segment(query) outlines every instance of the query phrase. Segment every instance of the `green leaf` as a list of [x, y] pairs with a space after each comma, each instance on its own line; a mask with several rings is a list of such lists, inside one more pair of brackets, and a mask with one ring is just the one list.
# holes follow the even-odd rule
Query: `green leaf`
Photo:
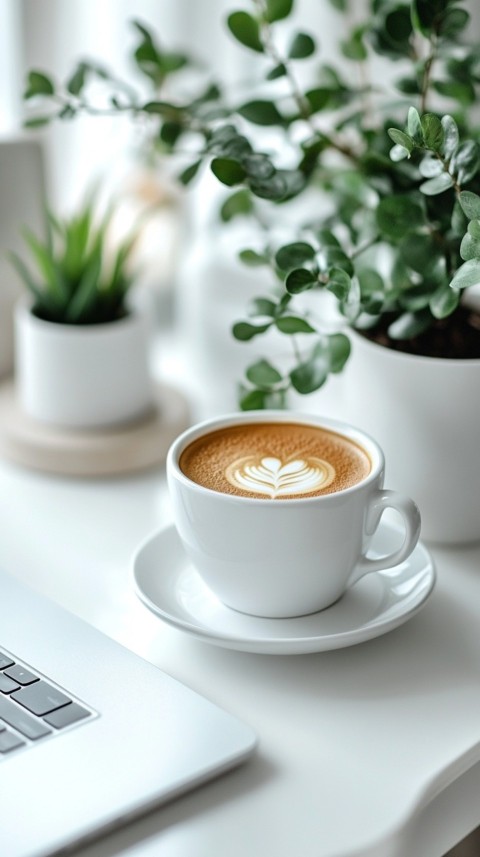
[[327, 379], [329, 370], [329, 362], [326, 355], [320, 355], [298, 365], [295, 369], [290, 372], [290, 380], [295, 390], [300, 394], [307, 395], [317, 390], [324, 384]]
[[245, 411], [254, 410], [261, 410], [266, 408], [266, 392], [262, 390], [251, 390], [246, 392], [244, 391], [239, 403], [241, 410]]
[[340, 44], [342, 55], [353, 61], [361, 62], [367, 59], [368, 53], [363, 40], [365, 29], [362, 25], [355, 28], [348, 39], [341, 42]]
[[342, 371], [351, 353], [351, 344], [349, 338], [345, 335], [340, 333], [328, 335], [328, 347], [329, 365], [331, 373], [338, 373]]
[[457, 149], [459, 144], [459, 134], [458, 127], [452, 116], [447, 114], [442, 117], [441, 122], [444, 132], [444, 140], [441, 152], [448, 161], [451, 158]]
[[480, 241], [480, 222], [479, 218], [471, 221], [468, 225], [468, 234], [473, 238]]
[[[468, 261], [472, 259], [480, 260], [480, 241], [474, 238], [471, 234], [467, 233], [462, 240], [460, 248], [460, 256], [464, 261]], [[479, 221], [472, 221], [472, 223], [479, 223]]]
[[272, 68], [266, 75], [266, 79], [271, 81], [285, 76], [287, 72], [287, 69], [284, 63], [279, 63]]
[[288, 51], [288, 55], [290, 59], [303, 59], [309, 57], [315, 53], [316, 47], [314, 39], [308, 34], [299, 32], [294, 35]]
[[171, 74], [185, 67], [189, 62], [188, 58], [184, 55], [176, 52], [169, 52], [167, 53], [163, 53], [161, 59], [161, 64], [165, 74]]
[[287, 184], [282, 175], [277, 172], [275, 175], [268, 179], [263, 180], [249, 179], [249, 185], [250, 189], [254, 195], [263, 199], [274, 200], [281, 200], [285, 198], [287, 193]]
[[415, 142], [419, 144], [423, 142], [423, 131], [419, 113], [415, 108], [411, 106], [408, 111], [407, 130], [409, 135]]
[[421, 283], [417, 285], [410, 286], [401, 292], [398, 299], [398, 302], [401, 308], [410, 312], [415, 313], [428, 307], [435, 287], [429, 284]]
[[142, 111], [150, 114], [163, 116], [171, 120], [175, 120], [179, 117], [181, 117], [182, 111], [178, 106], [166, 101], [161, 101], [157, 100], [146, 102], [142, 107]]
[[400, 145], [396, 144], [392, 148], [389, 153], [390, 159], [396, 163], [400, 161], [410, 157], [410, 155], [407, 149]]
[[433, 88], [441, 95], [447, 98], [453, 99], [463, 105], [471, 105], [475, 100], [476, 95], [474, 85], [469, 81], [462, 81], [440, 80], [438, 81], [434, 81]]
[[95, 301], [98, 290], [99, 280], [101, 268], [101, 255], [92, 259], [91, 264], [85, 269], [71, 300], [68, 305], [65, 312], [65, 320], [70, 323], [77, 323], [87, 315]]
[[319, 243], [321, 250], [330, 247], [336, 247], [341, 250], [341, 245], [339, 241], [336, 237], [331, 230], [323, 228], [324, 227], [318, 228], [314, 227], [314, 233], [316, 236]]
[[253, 205], [250, 192], [248, 189], [244, 188], [234, 193], [225, 200], [220, 209], [220, 217], [223, 222], [229, 222], [234, 218], [241, 215], [248, 215], [252, 213], [253, 209]]
[[55, 87], [53, 82], [50, 77], [41, 72], [35, 70], [31, 70], [28, 75], [26, 88], [23, 98], [28, 99], [40, 95], [53, 95], [55, 92]]
[[448, 286], [442, 286], [434, 293], [430, 301], [430, 309], [434, 317], [438, 319], [442, 319], [451, 315], [456, 309], [459, 303], [460, 297], [460, 292]]
[[276, 310], [276, 303], [270, 299], [258, 297], [252, 300], [249, 307], [249, 316], [261, 316], [274, 317]]
[[458, 198], [463, 211], [470, 220], [480, 219], [480, 196], [470, 191], [462, 191]]
[[22, 125], [26, 128], [37, 128], [45, 126], [50, 123], [54, 117], [52, 116], [40, 116], [34, 117], [26, 120]]
[[173, 147], [184, 130], [182, 124], [177, 122], [164, 121], [159, 132], [159, 137], [168, 147]]
[[293, 7], [293, 0], [266, 0], [266, 20], [271, 23], [284, 19], [290, 15]]
[[276, 326], [280, 332], [287, 334], [308, 333], [308, 334], [316, 332], [314, 328], [304, 319], [294, 316], [283, 316], [275, 320]]
[[331, 98], [332, 90], [326, 87], [319, 87], [306, 91], [304, 96], [308, 103], [312, 112], [316, 112], [320, 111], [327, 106]]
[[477, 172], [480, 166], [479, 145], [473, 140], [468, 140], [459, 146], [452, 158], [450, 164], [450, 168], [453, 174], [456, 174], [459, 185], [465, 184], [471, 180]]
[[466, 10], [454, 7], [446, 10], [442, 17], [440, 28], [440, 32], [443, 37], [454, 37], [464, 29], [470, 20], [470, 15]]
[[86, 81], [86, 77], [88, 69], [86, 65], [81, 61], [67, 82], [67, 91], [74, 95], [78, 96], [84, 88]]
[[462, 237], [467, 227], [467, 219], [457, 198], [455, 200], [451, 217], [451, 224], [452, 234], [457, 238]]
[[248, 155], [242, 159], [242, 164], [250, 179], [261, 180], [267, 180], [275, 175], [276, 171], [275, 168], [270, 160], [266, 155], [260, 154], [251, 154], [253, 155]]
[[250, 382], [259, 388], [269, 388], [276, 385], [282, 381], [282, 376], [275, 367], [265, 359], [261, 359], [247, 368], [246, 372], [246, 376]]
[[309, 270], [301, 268], [297, 268], [289, 272], [289, 273], [285, 281], [285, 287], [288, 293], [292, 295], [298, 294], [310, 289], [318, 284], [317, 276]]
[[435, 114], [427, 113], [422, 115], [420, 119], [425, 145], [429, 148], [435, 151], [440, 151], [444, 140], [444, 131], [440, 118]]
[[237, 109], [237, 112], [251, 123], [263, 126], [275, 125], [284, 123], [284, 119], [276, 107], [271, 101], [263, 100], [254, 100], [244, 104]]
[[352, 282], [350, 275], [346, 271], [341, 268], [332, 267], [329, 272], [329, 280], [327, 284], [327, 289], [331, 292], [341, 301], [345, 301], [349, 294]]
[[23, 236], [33, 256], [40, 274], [41, 279], [53, 298], [60, 301], [64, 299], [66, 295], [66, 288], [63, 276], [60, 268], [48, 247], [44, 246], [29, 229], [23, 229]]
[[7, 254], [10, 261], [15, 268], [19, 276], [31, 293], [36, 302], [50, 306], [53, 311], [56, 307], [56, 303], [48, 292], [38, 286], [22, 259], [16, 254], [12, 252], [8, 252]]
[[305, 242], [295, 242], [290, 244], [285, 245], [278, 250], [275, 256], [275, 261], [277, 265], [281, 270], [288, 271], [302, 266], [305, 262], [313, 260], [315, 256], [315, 250], [311, 245]]
[[441, 174], [444, 170], [442, 162], [438, 159], [430, 155], [430, 154], [423, 158], [419, 165], [419, 170], [421, 174], [425, 178], [433, 178]]
[[321, 253], [325, 266], [329, 273], [332, 268], [340, 268], [347, 272], [349, 275], [353, 275], [354, 271], [351, 260], [341, 248], [333, 245], [322, 246]]
[[263, 333], [269, 328], [271, 323], [267, 323], [262, 325], [253, 325], [246, 322], [238, 322], [233, 325], [232, 332], [234, 338], [240, 341], [249, 341], [254, 337]]
[[414, 140], [410, 136], [399, 130], [394, 128], [389, 128], [388, 133], [393, 142], [401, 146], [406, 149], [409, 154], [413, 151], [414, 145]]
[[388, 333], [389, 337], [395, 340], [400, 340], [409, 339], [417, 336], [426, 330], [431, 324], [431, 317], [430, 312], [426, 310], [418, 312], [407, 312], [402, 315], [388, 327]]
[[238, 161], [226, 158], [214, 158], [211, 163], [211, 169], [212, 171], [219, 181], [226, 185], [231, 186], [241, 183], [245, 179], [246, 175], [245, 169], [243, 167]]
[[446, 172], [442, 172], [441, 174], [422, 183], [419, 188], [422, 193], [430, 196], [439, 194], [453, 187], [454, 181], [452, 176]]
[[420, 92], [419, 83], [416, 77], [410, 76], [403, 76], [396, 80], [395, 85], [398, 90], [404, 94], [417, 96]]
[[433, 31], [437, 31], [442, 14], [448, 4], [449, 0], [415, 0], [412, 4], [412, 22], [416, 30], [423, 34], [424, 36], [429, 37]]
[[420, 226], [424, 224], [424, 215], [423, 210], [419, 203], [407, 195], [400, 195], [387, 196], [380, 200], [376, 210], [376, 219], [378, 227], [383, 237], [388, 240], [399, 241], [404, 235]]
[[200, 167], [202, 163], [202, 160], [199, 160], [191, 165], [185, 169], [179, 174], [178, 179], [184, 186], [188, 185], [196, 176]]
[[359, 280], [362, 304], [363, 308], [368, 312], [367, 307], [372, 302], [377, 303], [380, 297], [380, 309], [383, 304], [384, 282], [379, 273], [375, 269], [366, 268], [359, 271], [357, 276]]
[[392, 45], [398, 49], [403, 51], [408, 44], [411, 36], [412, 28], [408, 7], [404, 5], [398, 5], [388, 12], [385, 18], [385, 33]]
[[249, 14], [243, 11], [238, 11], [230, 14], [227, 19], [227, 26], [234, 37], [243, 45], [259, 53], [263, 53], [263, 45], [260, 36], [260, 29], [257, 20]]
[[450, 283], [450, 288], [459, 290], [474, 286], [480, 283], [480, 260], [473, 259], [468, 261], [467, 261], [458, 269]]
[[256, 267], [265, 265], [269, 263], [269, 259], [265, 254], [261, 254], [251, 249], [245, 249], [239, 252], [239, 257], [242, 262], [247, 265], [251, 267]]
[[352, 276], [351, 285], [347, 298], [340, 302], [340, 311], [351, 324], [357, 319], [361, 309], [361, 299], [360, 284], [357, 276]]
[[438, 262], [440, 255], [438, 243], [434, 240], [430, 234], [409, 233], [402, 240], [400, 246], [400, 253], [403, 260], [410, 269], [424, 275], [429, 274], [431, 270]]
[[69, 104], [66, 104], [58, 113], [57, 115], [60, 120], [70, 119], [76, 116], [77, 110]]

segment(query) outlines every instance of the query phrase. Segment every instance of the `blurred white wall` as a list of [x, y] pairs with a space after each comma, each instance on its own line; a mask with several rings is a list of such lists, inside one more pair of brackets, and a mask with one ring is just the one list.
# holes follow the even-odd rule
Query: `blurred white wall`
[[23, 43], [21, 29], [21, 7], [17, 0], [0, 0], [0, 137], [18, 129], [21, 122], [21, 72]]

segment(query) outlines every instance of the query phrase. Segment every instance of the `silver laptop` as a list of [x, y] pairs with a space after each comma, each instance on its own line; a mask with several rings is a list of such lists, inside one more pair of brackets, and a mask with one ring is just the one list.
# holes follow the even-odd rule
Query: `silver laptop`
[[[246, 759], [255, 747], [255, 736], [249, 727], [66, 611], [7, 576], [0, 573], [0, 856], [5, 857], [44, 857], [96, 836], [104, 829], [134, 817], [232, 767]], [[34, 824], [24, 822], [34, 807]]]

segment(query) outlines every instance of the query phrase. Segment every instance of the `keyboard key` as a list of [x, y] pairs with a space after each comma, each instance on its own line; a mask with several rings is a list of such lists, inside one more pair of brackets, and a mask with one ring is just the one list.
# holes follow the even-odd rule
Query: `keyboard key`
[[19, 689], [19, 685], [14, 681], [10, 678], [9, 678], [4, 674], [0, 672], [0, 692], [6, 694]]
[[69, 704], [45, 716], [44, 720], [50, 725], [59, 729], [63, 728], [89, 716], [90, 712], [75, 702]]
[[4, 754], [21, 746], [25, 745], [25, 743], [20, 737], [15, 735], [8, 730], [4, 730], [0, 732], [0, 753]]
[[3, 721], [26, 737], [32, 740], [36, 740], [50, 734], [52, 730], [42, 721], [36, 719], [19, 706], [12, 702], [10, 698], [0, 696], [0, 721]]
[[0, 653], [0, 670], [2, 670], [7, 667], [13, 665], [14, 661], [8, 656], [1, 652]]
[[39, 680], [37, 676], [19, 664], [16, 664], [5, 670], [4, 674], [15, 681], [21, 686], [28, 685]]
[[40, 680], [32, 684], [17, 691], [11, 695], [12, 699], [19, 703], [34, 714], [41, 716], [45, 715], [71, 702], [70, 698], [50, 685], [46, 681]]

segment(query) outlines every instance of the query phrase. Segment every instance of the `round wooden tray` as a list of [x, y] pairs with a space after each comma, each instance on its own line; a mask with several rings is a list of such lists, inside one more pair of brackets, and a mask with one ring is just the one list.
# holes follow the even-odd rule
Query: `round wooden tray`
[[68, 476], [105, 476], [121, 474], [146, 469], [164, 462], [169, 447], [174, 438], [189, 425], [189, 409], [185, 397], [174, 388], [157, 382], [154, 389], [155, 402], [151, 412], [140, 420], [123, 425], [93, 430], [71, 430], [41, 423], [24, 414], [16, 400], [14, 384], [11, 380], [0, 385], [0, 454], [22, 465], [35, 469]]

